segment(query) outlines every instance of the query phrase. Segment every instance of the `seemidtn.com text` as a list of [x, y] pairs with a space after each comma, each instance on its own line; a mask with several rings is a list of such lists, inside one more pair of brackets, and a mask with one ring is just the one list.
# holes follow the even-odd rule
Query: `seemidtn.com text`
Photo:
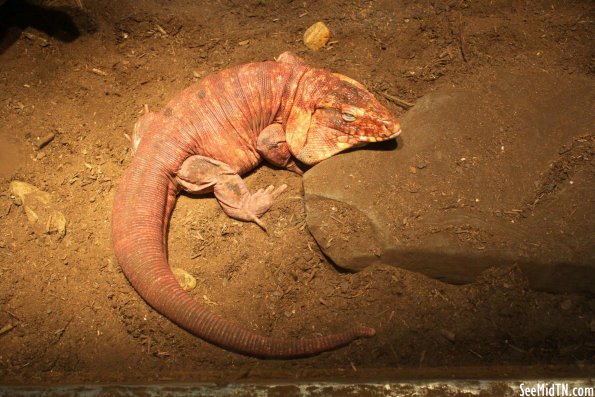
[[595, 397], [595, 390], [593, 386], [577, 386], [576, 384], [560, 383], [544, 383], [538, 382], [529, 384], [522, 383], [519, 385], [521, 397]]

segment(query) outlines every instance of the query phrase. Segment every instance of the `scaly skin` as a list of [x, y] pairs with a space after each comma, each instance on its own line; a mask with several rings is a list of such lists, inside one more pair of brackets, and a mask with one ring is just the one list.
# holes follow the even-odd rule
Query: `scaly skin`
[[179, 286], [170, 269], [167, 259], [167, 228], [177, 195], [182, 190], [193, 193], [213, 192], [224, 211], [235, 219], [255, 222], [265, 228], [259, 219], [270, 207], [273, 201], [286, 187], [262, 189], [252, 195], [240, 176], [256, 167], [264, 159], [275, 165], [301, 173], [293, 157], [308, 165], [315, 164], [347, 148], [373, 141], [392, 139], [401, 132], [399, 124], [381, 104], [360, 84], [344, 76], [308, 67], [303, 60], [286, 51], [276, 62], [251, 63], [225, 70], [209, 76], [185, 90], [158, 113], [147, 112], [137, 123], [131, 140], [134, 157], [121, 180], [113, 205], [112, 236], [116, 257], [132, 286], [153, 308], [180, 326], [205, 340], [227, 349], [252, 356], [276, 358], [309, 356], [346, 345], [356, 338], [374, 336], [374, 329], [362, 326], [333, 335], [300, 339], [285, 339], [262, 336], [224, 319], [197, 302]]

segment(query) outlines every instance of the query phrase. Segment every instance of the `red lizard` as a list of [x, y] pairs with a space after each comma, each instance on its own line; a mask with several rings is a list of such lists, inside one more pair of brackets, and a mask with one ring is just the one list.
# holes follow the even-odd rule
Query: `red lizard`
[[195, 194], [213, 192], [226, 215], [239, 220], [254, 222], [265, 228], [259, 218], [271, 207], [273, 201], [286, 189], [286, 184], [275, 189], [271, 186], [251, 194], [240, 176], [255, 168], [264, 159], [276, 166], [302, 173], [294, 158], [307, 165], [313, 165], [345, 149], [367, 143], [392, 139], [400, 134], [400, 123], [361, 84], [345, 76], [310, 67], [299, 57], [287, 51], [274, 61], [251, 63], [224, 70], [206, 77], [171, 100], [160, 113], [146, 112], [137, 123], [131, 140], [134, 157], [122, 178], [114, 200], [112, 220], [112, 238], [116, 257], [126, 277], [143, 299], [157, 311], [186, 330], [216, 345], [236, 352], [263, 358], [283, 358], [309, 356], [346, 345], [356, 338], [374, 336], [373, 328], [358, 326], [340, 333], [318, 337], [291, 339], [262, 336], [223, 318], [200, 304], [181, 288], [170, 269], [167, 258], [167, 228], [177, 195], [182, 190]]

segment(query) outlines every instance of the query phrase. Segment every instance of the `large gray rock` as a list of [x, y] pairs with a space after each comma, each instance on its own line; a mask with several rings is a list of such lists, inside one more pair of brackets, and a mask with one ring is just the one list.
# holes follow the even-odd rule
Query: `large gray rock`
[[308, 227], [326, 255], [341, 267], [356, 271], [376, 262], [402, 267], [451, 283], [468, 283], [489, 266], [519, 264], [534, 288], [551, 291], [595, 292], [595, 226], [593, 201], [595, 194], [593, 155], [594, 98], [595, 88], [592, 80], [556, 76], [541, 72], [522, 74], [494, 73], [492, 80], [480, 82], [473, 90], [448, 89], [432, 93], [421, 99], [402, 119], [403, 137], [395, 150], [358, 150], [329, 159], [307, 172], [304, 178]]

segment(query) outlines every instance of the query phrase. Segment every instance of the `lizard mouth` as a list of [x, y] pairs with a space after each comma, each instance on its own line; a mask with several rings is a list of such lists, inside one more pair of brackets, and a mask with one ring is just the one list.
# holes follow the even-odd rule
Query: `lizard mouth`
[[381, 122], [383, 125], [377, 133], [373, 135], [359, 135], [355, 137], [359, 143], [378, 142], [383, 141], [390, 140], [395, 138], [401, 134], [401, 127], [399, 122], [395, 120], [385, 120]]
[[390, 135], [380, 135], [376, 136], [358, 135], [346, 135], [338, 136], [337, 139], [340, 143], [355, 145], [359, 144], [366, 143], [380, 142], [389, 140], [394, 139], [400, 135], [401, 131], [400, 126], [397, 131], [393, 131]]
[[394, 139], [401, 134], [401, 130], [399, 127], [398, 131], [394, 132], [390, 135], [386, 136], [360, 136], [354, 137], [360, 142], [379, 142]]

